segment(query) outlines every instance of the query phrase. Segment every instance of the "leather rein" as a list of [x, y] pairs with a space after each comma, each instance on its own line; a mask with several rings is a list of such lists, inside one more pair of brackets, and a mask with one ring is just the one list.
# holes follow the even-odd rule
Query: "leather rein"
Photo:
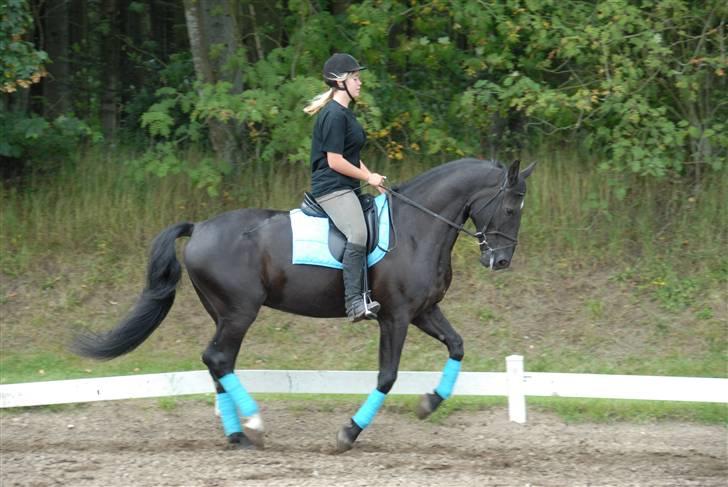
[[[485, 246], [485, 250], [493, 251], [505, 248], [517, 246], [517, 238], [511, 236], [495, 230], [491, 231], [486, 231], [495, 214], [494, 210], [480, 231], [472, 232], [464, 227], [465, 223], [460, 225], [427, 208], [406, 196], [386, 186], [382, 186], [387, 193], [393, 196], [456, 229], [458, 232], [463, 233], [478, 240], [479, 247]], [[507, 180], [504, 180], [496, 193], [476, 210], [469, 213], [469, 218], [472, 218], [486, 208], [502, 194], [503, 194], [506, 188]], [[486, 237], [492, 235], [503, 237], [511, 242], [509, 245], [498, 247], [494, 249], [490, 247]]]

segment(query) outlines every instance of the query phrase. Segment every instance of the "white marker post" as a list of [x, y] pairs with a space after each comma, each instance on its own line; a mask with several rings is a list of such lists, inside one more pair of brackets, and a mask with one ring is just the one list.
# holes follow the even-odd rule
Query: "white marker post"
[[508, 398], [509, 420], [518, 423], [522, 424], [526, 422], [526, 404], [524, 390], [524, 358], [520, 355], [511, 355], [506, 358], [508, 393]]

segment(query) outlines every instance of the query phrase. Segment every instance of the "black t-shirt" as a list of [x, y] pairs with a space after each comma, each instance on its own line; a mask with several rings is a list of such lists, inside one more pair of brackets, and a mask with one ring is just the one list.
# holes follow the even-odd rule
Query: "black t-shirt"
[[341, 189], [359, 189], [360, 181], [337, 172], [329, 167], [326, 155], [327, 152], [342, 154], [345, 159], [356, 167], [360, 167], [360, 152], [366, 140], [366, 134], [351, 110], [332, 100], [323, 107], [317, 116], [313, 132], [311, 151], [312, 177], [312, 193], [315, 198]]

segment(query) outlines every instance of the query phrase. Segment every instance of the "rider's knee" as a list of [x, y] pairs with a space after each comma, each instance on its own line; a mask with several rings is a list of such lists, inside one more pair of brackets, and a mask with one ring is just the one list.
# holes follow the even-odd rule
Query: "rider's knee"
[[357, 228], [353, 228], [348, 234], [347, 239], [349, 243], [361, 246], [366, 246], [367, 240], [367, 232], [366, 228], [361, 229]]

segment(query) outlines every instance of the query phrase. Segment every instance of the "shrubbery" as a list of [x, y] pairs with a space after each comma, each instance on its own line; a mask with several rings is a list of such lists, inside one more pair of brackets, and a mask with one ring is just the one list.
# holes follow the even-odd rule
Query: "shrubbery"
[[0, 157], [6, 159], [5, 165], [6, 169], [11, 166], [21, 170], [26, 166], [31, 166], [36, 170], [46, 170], [54, 168], [77, 152], [80, 146], [87, 142], [97, 142], [101, 140], [101, 135], [92, 129], [84, 122], [72, 116], [61, 116], [51, 121], [39, 116], [0, 111], [0, 132], [3, 136], [0, 140]]
[[[606, 173], [619, 194], [626, 194], [623, 179], [632, 174], [648, 178], [691, 177], [699, 184], [703, 174], [724, 169], [728, 151], [728, 88], [725, 21], [728, 11], [725, 2], [678, 0], [491, 0], [366, 0], [321, 7], [312, 2], [292, 0], [273, 10], [259, 1], [242, 2], [268, 11], [266, 22], [247, 17], [240, 2], [229, 2], [247, 41], [231, 43], [241, 48], [230, 52], [221, 44], [212, 44], [210, 54], [230, 76], [216, 83], [199, 83], [188, 47], [179, 48], [162, 62], [153, 55], [153, 44], [128, 56], [146, 75], [147, 85], [127, 90], [122, 124], [129, 141], [146, 151], [135, 168], [162, 176], [171, 172], [187, 173], [212, 193], [234, 165], [308, 162], [312, 120], [301, 111], [307, 101], [326, 88], [321, 80], [320, 67], [332, 51], [349, 51], [370, 69], [363, 73], [364, 89], [356, 108], [369, 136], [367, 157], [386, 158], [395, 165], [405, 160], [441, 161], [465, 155], [504, 159], [523, 149], [541, 145], [585, 149]], [[23, 123], [7, 122], [13, 131], [2, 145], [2, 153], [18, 155], [24, 148], [56, 153], [44, 139], [81, 133], [86, 129], [71, 118], [46, 123], [31, 116]], [[210, 159], [205, 168], [188, 168], [179, 160], [191, 146], [212, 152], [211, 127], [224, 128], [227, 152]], [[136, 15], [147, 11], [143, 4], [135, 2]]]

